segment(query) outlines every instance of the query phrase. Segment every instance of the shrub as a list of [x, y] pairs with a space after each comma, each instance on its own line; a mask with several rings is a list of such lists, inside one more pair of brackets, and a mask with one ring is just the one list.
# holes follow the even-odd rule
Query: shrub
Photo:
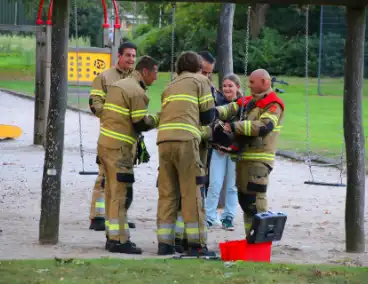
[[152, 25], [148, 24], [141, 24], [137, 25], [137, 26], [135, 30], [135, 37], [139, 37], [147, 33], [153, 28]]

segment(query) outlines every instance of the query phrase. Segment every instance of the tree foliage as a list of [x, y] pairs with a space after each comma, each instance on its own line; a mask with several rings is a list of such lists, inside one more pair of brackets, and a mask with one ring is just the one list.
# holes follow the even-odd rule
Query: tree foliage
[[[249, 43], [248, 70], [253, 70], [257, 68], [265, 68], [275, 75], [281, 74], [297, 76], [305, 76], [305, 7], [300, 5], [269, 5], [264, 12], [264, 22], [257, 20], [261, 25], [259, 30]], [[218, 28], [220, 5], [207, 3], [178, 3], [177, 7], [175, 39], [175, 52], [176, 56], [185, 50], [200, 50], [207, 49], [216, 56], [216, 32]], [[149, 24], [144, 26], [145, 33], [137, 34], [133, 40], [138, 43], [140, 53], [147, 53], [161, 60], [161, 70], [170, 70], [171, 26], [166, 25], [158, 29], [157, 20], [159, 13], [151, 13], [157, 8], [157, 4], [145, 4]], [[344, 29], [332, 31], [326, 32], [323, 37], [323, 74], [331, 76], [343, 76], [344, 64]], [[244, 73], [246, 25], [248, 5], [237, 5], [234, 18], [233, 35], [233, 53], [234, 71], [238, 73]], [[317, 76], [318, 64], [319, 40], [320, 6], [311, 6], [309, 13], [309, 58], [310, 76]], [[342, 8], [337, 8], [335, 13], [343, 15], [344, 11]], [[170, 14], [170, 9], [165, 11]]]

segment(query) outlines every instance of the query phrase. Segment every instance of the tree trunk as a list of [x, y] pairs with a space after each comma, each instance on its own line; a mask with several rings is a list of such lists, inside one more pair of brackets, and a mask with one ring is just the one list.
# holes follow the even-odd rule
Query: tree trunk
[[251, 15], [251, 23], [250, 28], [251, 38], [254, 39], [258, 38], [260, 33], [262, 29], [265, 24], [267, 10], [269, 9], [270, 5], [268, 4], [256, 4], [252, 6]]
[[365, 250], [364, 225], [365, 189], [365, 147], [364, 130], [362, 124], [362, 109], [364, 72], [364, 50], [365, 28], [365, 7], [357, 8], [347, 7], [347, 36], [345, 50], [345, 75], [344, 98], [344, 134], [346, 146], [347, 172], [347, 189], [345, 213], [346, 251], [349, 252], [363, 253]]
[[[220, 19], [219, 26], [217, 36], [217, 63], [219, 75], [219, 79], [218, 83], [219, 85], [219, 89], [222, 90], [222, 82], [224, 77], [228, 74], [233, 72], [232, 42], [233, 22], [236, 4], [229, 3], [221, 4]], [[219, 203], [218, 208], [224, 208], [225, 204], [225, 191], [223, 186], [221, 191]]]
[[219, 75], [219, 87], [221, 90], [222, 81], [224, 76], [229, 73], [233, 72], [232, 42], [233, 21], [235, 10], [235, 4], [230, 3], [226, 3], [221, 5], [220, 18], [219, 26], [217, 36], [217, 63]]
[[60, 202], [61, 188], [61, 181], [63, 158], [64, 136], [64, 126], [67, 101], [67, 89], [68, 85], [67, 70], [68, 47], [69, 25], [69, 9], [68, 0], [54, 0], [53, 5], [52, 54], [51, 65], [51, 78], [50, 103], [47, 126], [44, 168], [42, 184], [41, 213], [39, 231], [39, 240], [41, 244], [54, 244], [58, 243], [59, 229]]

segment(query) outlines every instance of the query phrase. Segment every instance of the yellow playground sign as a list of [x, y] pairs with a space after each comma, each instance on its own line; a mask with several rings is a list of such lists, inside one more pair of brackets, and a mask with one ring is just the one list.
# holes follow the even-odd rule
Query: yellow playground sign
[[107, 69], [111, 67], [111, 53], [110, 49], [100, 48], [79, 48], [78, 53], [75, 48], [69, 48], [68, 55], [68, 83], [73, 84], [90, 85], [95, 77], [102, 72]]

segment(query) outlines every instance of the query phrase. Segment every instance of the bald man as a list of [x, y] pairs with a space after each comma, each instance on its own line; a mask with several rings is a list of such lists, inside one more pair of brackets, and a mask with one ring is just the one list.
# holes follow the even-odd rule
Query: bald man
[[244, 214], [244, 222], [246, 235], [248, 236], [254, 215], [268, 210], [267, 195], [267, 188], [269, 181], [269, 176], [273, 168], [277, 146], [277, 142], [279, 135], [284, 112], [284, 105], [282, 101], [271, 88], [271, 78], [268, 72], [262, 68], [250, 73], [248, 86], [251, 92], [251, 96], [241, 98], [236, 102], [223, 106], [217, 107], [217, 116], [220, 120], [225, 121], [234, 115], [238, 115], [238, 121], [230, 123], [225, 123], [224, 131], [234, 134], [234, 142], [232, 149], [237, 149], [236, 155], [232, 155], [236, 161], [236, 184], [238, 191], [238, 200]]

